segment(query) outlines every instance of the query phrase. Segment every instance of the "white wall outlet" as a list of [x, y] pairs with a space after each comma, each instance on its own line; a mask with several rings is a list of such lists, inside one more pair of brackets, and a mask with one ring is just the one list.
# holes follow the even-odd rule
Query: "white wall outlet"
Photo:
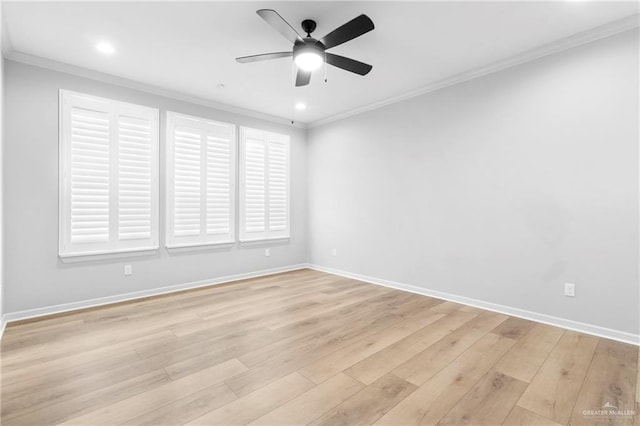
[[270, 255], [270, 249], [268, 248], [266, 249], [265, 250], [265, 257], [269, 257]]
[[125, 276], [129, 276], [132, 275], [132, 265], [130, 264], [125, 264], [124, 267], [124, 274]]
[[337, 249], [335, 248], [332, 249], [332, 254], [334, 257], [337, 256]]
[[565, 283], [564, 286], [564, 292], [565, 296], [571, 297], [575, 297], [575, 284], [571, 283]]

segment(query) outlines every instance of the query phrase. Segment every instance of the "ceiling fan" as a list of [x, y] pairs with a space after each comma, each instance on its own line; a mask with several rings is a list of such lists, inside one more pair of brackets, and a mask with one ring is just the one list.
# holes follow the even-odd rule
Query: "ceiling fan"
[[288, 57], [292, 57], [298, 68], [295, 86], [304, 86], [310, 83], [312, 71], [320, 67], [323, 62], [360, 75], [365, 75], [371, 71], [372, 66], [356, 60], [326, 52], [326, 50], [356, 38], [374, 29], [374, 25], [371, 19], [363, 14], [337, 28], [319, 40], [311, 37], [311, 33], [316, 29], [316, 22], [309, 19], [302, 21], [301, 26], [307, 37], [303, 37], [273, 9], [261, 9], [255, 12], [277, 31], [294, 44], [292, 51], [278, 52], [239, 57], [235, 59], [241, 63], [247, 63]]

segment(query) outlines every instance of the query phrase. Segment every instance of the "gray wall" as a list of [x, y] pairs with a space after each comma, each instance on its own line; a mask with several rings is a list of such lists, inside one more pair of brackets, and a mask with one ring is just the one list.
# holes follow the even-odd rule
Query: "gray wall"
[[[91, 80], [6, 60], [4, 170], [5, 270], [5, 313], [133, 292], [302, 263], [306, 262], [306, 136], [303, 130], [153, 95]], [[161, 248], [156, 256], [104, 261], [62, 264], [58, 257], [58, 93], [61, 88], [158, 108], [161, 115], [161, 165], [160, 218]], [[201, 250], [187, 253], [169, 254], [164, 247], [164, 150], [164, 113], [170, 110], [288, 134], [291, 138], [291, 189], [292, 237], [289, 243], [270, 246], [271, 257], [264, 256], [264, 247], [236, 247], [228, 250], [213, 251]], [[133, 276], [124, 277], [122, 267], [126, 262], [133, 265]]]
[[[403, 102], [309, 130], [307, 137], [309, 174], [309, 257], [315, 264], [638, 334], [639, 330], [638, 130], [638, 32], [631, 31]], [[564, 282], [576, 283], [576, 298], [563, 297]]]

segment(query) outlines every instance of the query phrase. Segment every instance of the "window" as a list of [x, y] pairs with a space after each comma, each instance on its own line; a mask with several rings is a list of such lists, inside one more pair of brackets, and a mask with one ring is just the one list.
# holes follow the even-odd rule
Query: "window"
[[60, 228], [59, 253], [61, 257], [158, 249], [158, 110], [62, 90], [60, 96]]
[[175, 113], [167, 112], [167, 140], [168, 144], [167, 159], [167, 247], [179, 247], [231, 243], [235, 242], [235, 208], [236, 142], [234, 125]]
[[240, 188], [240, 241], [251, 241], [290, 238], [289, 171], [289, 136], [253, 129], [241, 127]]

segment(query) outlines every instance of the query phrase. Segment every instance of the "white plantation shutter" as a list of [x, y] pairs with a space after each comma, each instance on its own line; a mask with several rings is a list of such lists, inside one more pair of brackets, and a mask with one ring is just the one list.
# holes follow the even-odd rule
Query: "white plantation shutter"
[[72, 245], [109, 243], [109, 213], [110, 205], [109, 201], [110, 169], [109, 165], [110, 151], [110, 136], [109, 113], [93, 110], [88, 106], [83, 107], [71, 107], [70, 114], [70, 168], [67, 179], [70, 191], [68, 203], [70, 241]]
[[235, 171], [236, 145], [234, 125], [176, 113], [167, 112], [167, 140], [168, 144], [167, 167], [167, 187], [168, 191], [167, 214], [168, 219], [167, 236], [167, 247], [175, 247], [231, 243], [235, 241]]
[[266, 145], [264, 141], [247, 137], [243, 146], [244, 150], [243, 161], [243, 187], [242, 185], [244, 204], [243, 202], [244, 224], [243, 228], [246, 232], [257, 233], [262, 233], [266, 231], [266, 195], [265, 191], [266, 181], [265, 165], [266, 153]]
[[268, 146], [268, 180], [269, 178], [268, 191], [269, 201], [268, 205], [269, 231], [271, 232], [288, 231], [288, 141], [272, 140]]
[[235, 136], [235, 129], [232, 125], [226, 136], [221, 137], [207, 134], [206, 179], [207, 186], [206, 199], [206, 235], [226, 236], [231, 241], [235, 239], [234, 216], [233, 218], [235, 199], [235, 149], [236, 145]]
[[154, 249], [158, 247], [158, 190], [157, 186], [158, 126], [158, 110], [65, 91], [60, 91], [60, 242], [59, 253], [61, 257]]
[[286, 238], [290, 238], [289, 195], [289, 136], [243, 127], [241, 131], [240, 190], [240, 241], [250, 241]]
[[118, 240], [150, 240], [154, 231], [153, 227], [154, 215], [154, 180], [152, 175], [155, 169], [153, 148], [153, 138], [156, 131], [154, 123], [150, 120], [124, 115], [120, 115], [118, 123], [119, 127], [118, 196]]
[[[198, 131], [191, 131], [187, 128], [177, 127], [174, 135], [173, 178], [173, 236], [181, 237], [200, 236], [201, 208], [201, 136]], [[168, 239], [170, 242], [171, 234]]]

